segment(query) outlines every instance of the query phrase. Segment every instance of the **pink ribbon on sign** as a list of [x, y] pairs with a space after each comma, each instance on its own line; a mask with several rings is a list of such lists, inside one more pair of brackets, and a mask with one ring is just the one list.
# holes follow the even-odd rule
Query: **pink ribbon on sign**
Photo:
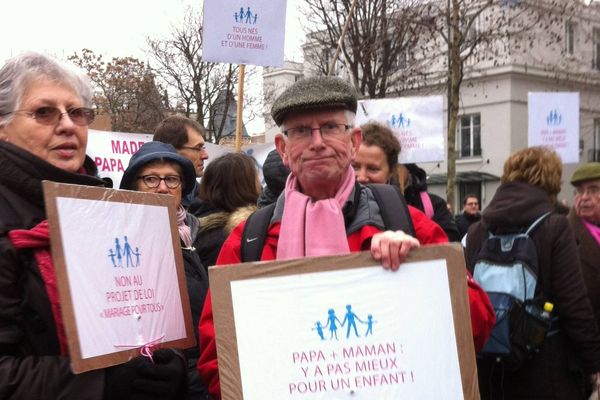
[[153, 353], [161, 342], [165, 335], [163, 335], [158, 338], [151, 340], [140, 346], [139, 344], [135, 345], [128, 345], [124, 344], [114, 345], [114, 347], [121, 348], [135, 348], [140, 347], [140, 355], [149, 358], [152, 363], [154, 363], [153, 357]]

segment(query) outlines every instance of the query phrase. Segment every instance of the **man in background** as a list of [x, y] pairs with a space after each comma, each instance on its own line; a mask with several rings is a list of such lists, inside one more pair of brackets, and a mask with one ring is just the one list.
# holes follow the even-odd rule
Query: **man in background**
[[457, 215], [455, 219], [456, 224], [458, 228], [461, 239], [467, 233], [470, 226], [481, 219], [481, 216], [479, 206], [479, 200], [475, 194], [468, 194], [464, 197], [463, 204], [463, 212]]
[[575, 203], [568, 216], [571, 225], [575, 236], [584, 279], [597, 323], [600, 327], [600, 163], [594, 162], [585, 164], [578, 168], [572, 176], [571, 183], [575, 188]]
[[[204, 128], [195, 120], [179, 115], [174, 115], [166, 118], [158, 124], [154, 132], [153, 141], [158, 141], [170, 144], [176, 149], [179, 154], [188, 159], [193, 163], [197, 178], [202, 176], [204, 169], [204, 162], [208, 157], [208, 153], [205, 147], [204, 132]], [[189, 207], [196, 197], [198, 186], [197, 182], [194, 188], [180, 203], [185, 207]]]

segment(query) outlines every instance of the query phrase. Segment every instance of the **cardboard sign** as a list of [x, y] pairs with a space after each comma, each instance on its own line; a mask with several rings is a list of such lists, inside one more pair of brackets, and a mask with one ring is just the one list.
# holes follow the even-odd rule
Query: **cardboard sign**
[[402, 149], [398, 159], [400, 163], [438, 162], [445, 160], [443, 97], [439, 96], [428, 96], [424, 97], [409, 97], [367, 100], [359, 101], [356, 118], [357, 125], [361, 125], [371, 121], [381, 123], [393, 131], [402, 145]]
[[556, 151], [564, 163], [579, 163], [579, 93], [556, 92], [540, 93], [529, 92], [528, 97], [528, 146], [546, 146]]
[[398, 399], [403, 398], [426, 399], [479, 399], [477, 375], [467, 293], [465, 268], [462, 247], [455, 245], [427, 246], [411, 251], [409, 258], [397, 272], [385, 270], [374, 262], [369, 253], [265, 263], [251, 263], [209, 268], [222, 395], [223, 400], [294, 399]]
[[230, 2], [224, 2], [216, 0], [205, 0], [203, 15], [203, 46], [202, 57], [203, 61], [270, 66], [283, 66], [284, 56], [285, 23], [286, 13], [286, 0], [248, 0], [242, 3]]
[[51, 247], [73, 372], [78, 373], [123, 363], [140, 354], [140, 349], [147, 346], [187, 348], [193, 346], [195, 342], [178, 232], [176, 225], [176, 205], [172, 196], [55, 183], [44, 181], [43, 185], [51, 238]]

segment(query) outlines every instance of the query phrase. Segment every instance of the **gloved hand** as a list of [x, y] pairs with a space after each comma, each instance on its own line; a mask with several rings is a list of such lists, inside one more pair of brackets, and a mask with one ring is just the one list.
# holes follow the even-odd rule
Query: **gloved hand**
[[173, 400], [185, 398], [187, 374], [185, 361], [170, 349], [159, 349], [153, 353], [154, 364], [148, 358], [139, 356], [124, 364], [106, 369], [104, 400]]

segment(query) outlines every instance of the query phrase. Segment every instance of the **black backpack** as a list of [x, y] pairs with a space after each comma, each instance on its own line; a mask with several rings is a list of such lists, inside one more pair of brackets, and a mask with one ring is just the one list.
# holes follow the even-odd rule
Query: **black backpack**
[[[415, 232], [406, 201], [396, 188], [391, 185], [383, 184], [367, 184], [366, 187], [370, 188], [379, 207], [386, 230], [401, 230], [410, 235], [415, 237]], [[269, 225], [277, 203], [272, 203], [256, 211], [249, 216], [245, 224], [242, 235], [241, 250], [241, 258], [242, 262], [260, 261]]]
[[536, 292], [539, 270], [538, 252], [530, 234], [552, 213], [548, 212], [542, 215], [523, 231], [509, 234], [494, 234], [488, 231], [488, 237], [483, 241], [479, 250], [474, 259], [473, 278], [487, 293], [495, 312], [496, 320], [489, 339], [478, 354], [478, 358], [491, 358], [500, 363], [509, 370], [516, 370], [539, 350], [550, 327], [550, 321], [543, 315], [541, 294]]

